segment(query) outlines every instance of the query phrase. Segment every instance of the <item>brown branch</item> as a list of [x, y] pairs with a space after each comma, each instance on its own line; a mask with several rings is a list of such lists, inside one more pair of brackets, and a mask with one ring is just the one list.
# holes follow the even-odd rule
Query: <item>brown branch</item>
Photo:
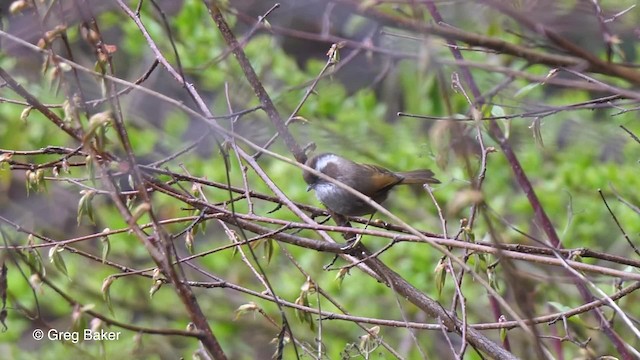
[[575, 42], [569, 40], [540, 23], [534, 21], [523, 13], [518, 12], [510, 6], [506, 6], [493, 0], [481, 0], [486, 4], [511, 17], [519, 23], [540, 34], [547, 37], [553, 43], [564, 49], [575, 56], [587, 62], [588, 65], [586, 70], [589, 71], [608, 75], [626, 80], [636, 85], [640, 84], [640, 72], [633, 68], [611, 63], [600, 59], [586, 50], [575, 44]]
[[208, 0], [203, 0], [208, 9], [211, 16], [234, 55], [256, 95], [260, 101], [262, 107], [266, 113], [287, 147], [297, 161], [301, 163], [306, 163], [306, 155], [289, 131], [286, 125], [282, 120], [269, 95], [264, 88], [261, 83], [250, 62], [227, 23], [215, 2]]
[[0, 77], [8, 84], [11, 89], [26, 100], [29, 105], [36, 109], [63, 131], [76, 140], [80, 142], [82, 141], [82, 136], [80, 132], [70, 126], [66, 123], [56, 114], [43, 104], [34, 96], [25, 89], [9, 74], [2, 68], [0, 66]]
[[[587, 53], [574, 49], [575, 45], [568, 44], [545, 28], [543, 33], [552, 39], [573, 50], [583, 57], [568, 56], [545, 53], [507, 42], [503, 40], [475, 33], [471, 33], [441, 24], [428, 25], [421, 21], [408, 19], [404, 17], [393, 15], [376, 10], [373, 6], [361, 6], [361, 2], [354, 0], [335, 0], [339, 3], [345, 4], [358, 13], [377, 21], [384, 26], [397, 27], [415, 31], [420, 33], [440, 36], [444, 38], [463, 42], [469, 45], [482, 47], [523, 59], [533, 63], [546, 65], [554, 67], [567, 67], [571, 68], [585, 66], [585, 70], [612, 76], [616, 76], [634, 84], [640, 84], [640, 73], [631, 68], [622, 65], [605, 63]], [[527, 21], [530, 25], [532, 21]]]

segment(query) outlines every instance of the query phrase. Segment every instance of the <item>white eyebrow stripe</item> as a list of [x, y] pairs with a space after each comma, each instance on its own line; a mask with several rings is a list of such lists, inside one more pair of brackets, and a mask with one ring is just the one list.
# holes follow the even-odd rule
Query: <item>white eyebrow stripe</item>
[[316, 165], [316, 170], [322, 172], [322, 171], [329, 163], [333, 162], [337, 162], [339, 161], [339, 157], [337, 155], [333, 154], [326, 154], [318, 159]]

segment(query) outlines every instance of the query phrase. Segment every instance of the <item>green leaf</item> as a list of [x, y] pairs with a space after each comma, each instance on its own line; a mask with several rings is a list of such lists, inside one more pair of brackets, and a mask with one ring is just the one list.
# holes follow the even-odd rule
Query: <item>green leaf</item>
[[442, 257], [436, 266], [436, 287], [438, 295], [439, 296], [441, 296], [446, 280], [446, 274], [447, 274], [443, 258]]
[[83, 190], [79, 193], [83, 194], [78, 203], [77, 220], [77, 224], [79, 225], [83, 216], [86, 216], [91, 222], [91, 223], [95, 224], [94, 213], [92, 201], [96, 193], [94, 190]]
[[491, 108], [491, 115], [494, 117], [501, 118], [505, 116], [506, 115], [504, 110], [502, 107], [495, 105]]
[[533, 90], [535, 88], [539, 86], [541, 84], [537, 83], [531, 83], [518, 90], [514, 95], [514, 97], [517, 98], [522, 96]]
[[161, 280], [157, 280], [153, 283], [155, 284], [150, 288], [149, 292], [150, 298], [153, 298], [153, 296], [156, 292], [160, 290], [161, 286], [163, 285], [163, 281]]
[[[110, 241], [108, 236], [105, 235], [101, 237], [102, 251], [102, 255], [101, 259], [103, 264], [104, 264], [110, 252], [111, 248]], [[104, 229], [107, 230], [108, 233], [108, 229]]]
[[194, 239], [195, 241], [194, 234], [194, 228], [193, 228], [188, 231], [187, 232], [185, 236], [185, 244], [187, 249], [189, 253], [193, 255], [194, 253]]
[[65, 262], [61, 254], [62, 251], [64, 251], [64, 248], [62, 248], [58, 245], [53, 246], [49, 251], [49, 258], [51, 263], [61, 272], [68, 278], [69, 278], [67, 268], [65, 264]]
[[266, 239], [266, 240], [263, 245], [264, 246], [264, 250], [267, 258], [267, 263], [270, 263], [271, 260], [274, 252], [274, 243], [273, 239]]
[[102, 294], [108, 308], [111, 314], [114, 315], [114, 314], [110, 293], [110, 288], [116, 278], [112, 276], [108, 276], [103, 282], [101, 289]]
[[96, 171], [92, 156], [90, 155], [89, 155], [85, 157], [85, 165], [90, 179], [92, 184], [95, 185], [96, 183], [96, 177], [95, 175]]

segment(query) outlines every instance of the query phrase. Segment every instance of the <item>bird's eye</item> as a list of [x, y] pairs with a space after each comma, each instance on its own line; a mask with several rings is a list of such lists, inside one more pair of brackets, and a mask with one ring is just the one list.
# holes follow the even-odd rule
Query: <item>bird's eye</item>
[[315, 184], [319, 180], [317, 176], [312, 174], [309, 172], [304, 172], [303, 174], [303, 178], [307, 184]]

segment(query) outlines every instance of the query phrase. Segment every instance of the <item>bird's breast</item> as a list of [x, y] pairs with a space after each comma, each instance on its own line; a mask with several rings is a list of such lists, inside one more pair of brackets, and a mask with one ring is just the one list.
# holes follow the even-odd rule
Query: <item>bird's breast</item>
[[[348, 191], [332, 184], [318, 184], [313, 188], [315, 189], [317, 198], [329, 209], [337, 213], [349, 216], [357, 216], [374, 213], [374, 209], [366, 202]], [[388, 190], [374, 195], [372, 199], [381, 204], [386, 198], [388, 194]]]

